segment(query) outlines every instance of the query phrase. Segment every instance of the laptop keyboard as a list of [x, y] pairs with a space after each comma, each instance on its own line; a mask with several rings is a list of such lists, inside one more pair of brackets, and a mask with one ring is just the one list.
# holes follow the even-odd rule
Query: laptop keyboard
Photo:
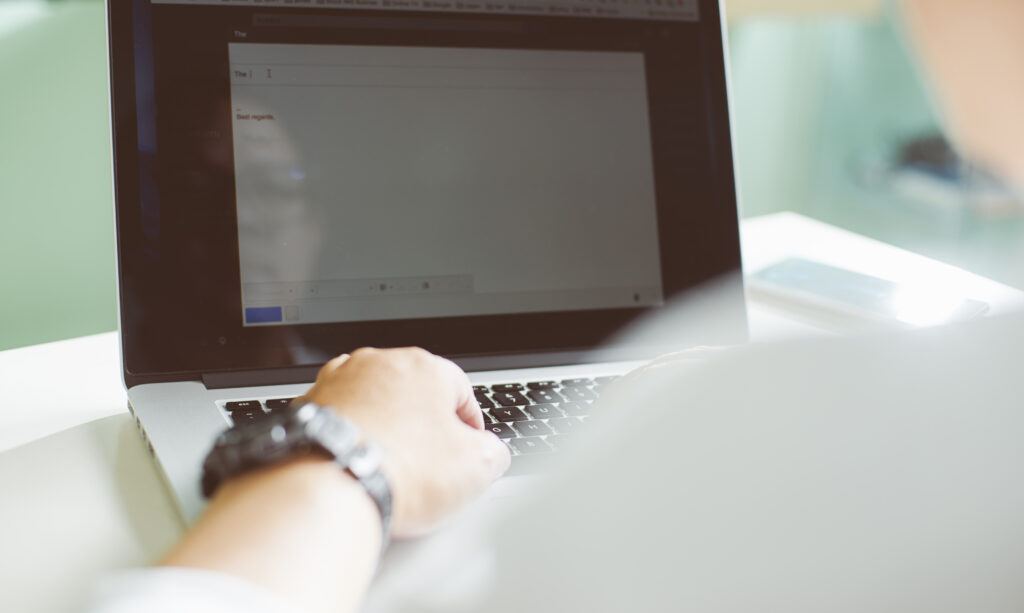
[[[510, 449], [512, 456], [510, 475], [535, 473], [543, 469], [544, 459], [570, 443], [585, 426], [593, 405], [605, 387], [615, 381], [617, 377], [570, 378], [559, 381], [533, 381], [474, 386], [473, 392], [482, 410], [486, 427], [503, 441]], [[263, 400], [241, 400], [225, 402], [222, 406], [231, 422], [240, 423], [257, 420], [275, 411], [287, 409], [294, 398], [274, 398]]]

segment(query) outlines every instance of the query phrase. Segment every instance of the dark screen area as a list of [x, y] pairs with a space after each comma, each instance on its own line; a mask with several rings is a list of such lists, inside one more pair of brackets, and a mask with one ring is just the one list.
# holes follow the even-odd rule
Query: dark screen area
[[196, 378], [202, 373], [311, 365], [363, 345], [384, 346], [418, 345], [450, 357], [583, 350], [593, 347], [646, 311], [634, 309], [246, 328], [242, 324], [232, 145], [228, 42], [248, 42], [610, 51], [642, 51], [646, 65], [663, 283], [668, 298], [739, 267], [740, 261], [721, 31], [717, 2], [702, 3], [700, 22], [686, 22], [480, 15], [342, 11], [352, 22], [337, 18], [339, 11], [151, 4], [141, 1], [111, 4], [111, 48], [122, 331], [128, 383]]

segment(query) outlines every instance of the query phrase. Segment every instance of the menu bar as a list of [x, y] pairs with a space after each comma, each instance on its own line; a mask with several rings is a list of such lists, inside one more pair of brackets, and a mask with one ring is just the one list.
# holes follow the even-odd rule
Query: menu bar
[[699, 17], [698, 0], [150, 0], [154, 4], [269, 7], [324, 9], [402, 11], [488, 14], [558, 16], [563, 17], [637, 19], [665, 21], [697, 21]]

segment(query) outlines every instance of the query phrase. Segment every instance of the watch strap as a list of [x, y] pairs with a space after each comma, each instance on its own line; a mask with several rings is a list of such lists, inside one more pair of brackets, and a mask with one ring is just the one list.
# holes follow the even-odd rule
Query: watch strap
[[251, 470], [279, 463], [304, 454], [317, 453], [327, 456], [341, 469], [354, 477], [366, 491], [377, 507], [381, 518], [382, 536], [382, 548], [388, 544], [392, 509], [392, 497], [390, 485], [382, 469], [382, 454], [379, 447], [368, 441], [361, 441], [360, 429], [347, 418], [328, 408], [310, 402], [284, 413], [269, 416], [266, 422], [237, 425], [221, 434], [204, 462], [201, 487], [203, 495], [208, 498], [228, 479]]
[[386, 547], [389, 539], [392, 513], [392, 495], [390, 485], [381, 467], [382, 463], [382, 453], [377, 445], [367, 442], [357, 447], [349, 459], [345, 470], [349, 473], [362, 485], [376, 505], [380, 514], [382, 526], [382, 548]]

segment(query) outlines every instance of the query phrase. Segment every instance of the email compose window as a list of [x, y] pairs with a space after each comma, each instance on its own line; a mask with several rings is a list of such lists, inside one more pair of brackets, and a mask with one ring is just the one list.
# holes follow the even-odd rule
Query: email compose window
[[233, 144], [243, 306], [247, 326], [625, 308], [657, 305], [663, 301], [644, 55], [636, 52], [236, 43], [229, 43]]

